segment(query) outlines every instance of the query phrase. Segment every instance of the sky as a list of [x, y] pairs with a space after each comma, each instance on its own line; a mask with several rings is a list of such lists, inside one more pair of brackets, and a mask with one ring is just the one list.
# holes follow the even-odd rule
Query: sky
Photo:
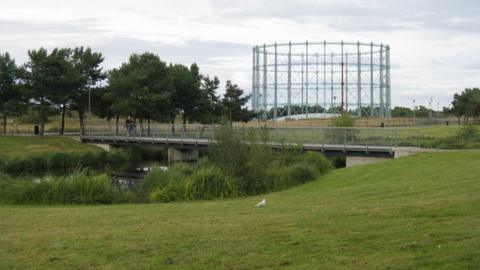
[[25, 63], [28, 49], [86, 46], [103, 53], [105, 57], [104, 66], [106, 70], [116, 67], [127, 61], [130, 54], [148, 51], [158, 54], [164, 61], [189, 65], [195, 62], [199, 65], [202, 73], [219, 77], [223, 85], [227, 79], [239, 85], [249, 94], [251, 87], [252, 46], [259, 44], [312, 41], [355, 41], [389, 44], [391, 48], [392, 106], [411, 106], [414, 98], [417, 104], [427, 105], [432, 98], [432, 108], [448, 106], [454, 93], [460, 92], [465, 88], [480, 87], [480, 4], [477, 0], [306, 0], [245, 0], [239, 1], [217, 0], [159, 0], [155, 1], [145, 0], [128, 1], [122, 0], [0, 0], [0, 52], [8, 52], [15, 57], [17, 64]]

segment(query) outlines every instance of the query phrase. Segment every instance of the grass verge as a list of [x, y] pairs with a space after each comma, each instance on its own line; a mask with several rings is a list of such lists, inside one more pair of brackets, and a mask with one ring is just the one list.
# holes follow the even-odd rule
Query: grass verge
[[258, 196], [230, 200], [141, 205], [45, 207], [0, 206], [0, 269], [86, 269], [114, 269], [123, 268], [146, 269], [454, 269], [475, 269], [480, 263], [480, 153], [476, 151], [431, 153], [374, 164], [332, 171], [317, 181], [266, 196], [268, 205], [264, 209], [252, 206], [262, 198]]

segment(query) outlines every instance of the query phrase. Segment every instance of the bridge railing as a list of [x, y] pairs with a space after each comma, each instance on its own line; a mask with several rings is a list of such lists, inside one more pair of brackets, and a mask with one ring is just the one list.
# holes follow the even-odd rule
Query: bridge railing
[[[266, 128], [234, 127], [233, 132], [248, 139], [248, 134], [255, 133], [266, 132], [268, 137], [268, 141], [278, 143], [312, 144], [383, 146], [419, 146], [420, 142], [419, 128], [352, 128], [330, 127], [274, 128]], [[149, 125], [145, 124], [141, 126], [137, 124], [136, 126], [117, 125], [91, 125], [86, 128], [86, 132], [83, 136], [105, 137], [122, 139], [123, 138], [160, 138], [210, 141], [215, 140], [216, 129], [220, 127], [213, 125], [184, 125], [153, 124]]]

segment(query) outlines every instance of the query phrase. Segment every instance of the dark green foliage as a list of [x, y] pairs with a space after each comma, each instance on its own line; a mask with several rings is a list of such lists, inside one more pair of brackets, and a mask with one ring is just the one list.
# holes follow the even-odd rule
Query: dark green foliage
[[250, 98], [250, 96], [244, 96], [244, 90], [237, 85], [232, 83], [231, 81], [227, 81], [226, 86], [224, 97], [222, 101], [224, 113], [230, 121], [241, 121], [246, 122], [250, 120], [255, 117], [254, 113], [243, 108], [246, 104]]
[[[79, 76], [74, 86], [69, 90], [71, 104], [70, 105], [70, 109], [78, 111], [81, 131], [83, 135], [85, 129], [84, 118], [89, 106], [89, 94], [90, 96], [90, 104], [97, 113], [99, 107], [100, 108], [105, 109], [105, 103], [103, 97], [104, 88], [96, 86], [97, 82], [105, 79], [106, 75], [101, 66], [104, 60], [104, 58], [101, 53], [93, 52], [91, 48], [77, 47], [72, 52], [72, 59], [74, 70]], [[100, 110], [103, 116], [110, 117], [104, 110]], [[60, 131], [63, 132], [63, 125]]]
[[463, 117], [465, 123], [469, 123], [469, 120], [472, 119], [474, 124], [480, 124], [480, 88], [474, 88], [472, 89], [466, 89], [460, 94], [455, 94], [454, 99], [452, 103], [452, 108], [450, 111], [459, 118]]
[[391, 114], [392, 117], [412, 117], [413, 115], [413, 111], [409, 108], [405, 107], [401, 107], [397, 106], [392, 109]]
[[255, 194], [265, 192], [269, 190], [269, 186], [264, 166], [273, 160], [273, 154], [271, 149], [264, 144], [268, 141], [268, 132], [264, 128], [259, 134], [255, 130], [241, 129], [235, 130], [230, 124], [220, 125], [215, 132], [216, 144], [211, 146], [210, 153], [212, 160], [225, 174], [237, 180], [242, 190], [247, 194]]
[[6, 133], [7, 121], [7, 117], [12, 116], [18, 116], [22, 114], [26, 109], [26, 104], [25, 100], [22, 95], [20, 90], [20, 86], [18, 82], [20, 74], [19, 70], [16, 65], [14, 59], [12, 59], [8, 53], [4, 54], [0, 53], [0, 114], [2, 117], [2, 129], [3, 133]]
[[278, 180], [277, 187], [278, 189], [287, 188], [294, 185], [298, 183], [304, 183], [315, 179], [318, 174], [315, 169], [310, 166], [306, 164], [296, 163], [297, 164], [290, 165], [280, 169], [280, 171], [278, 174]]
[[7, 204], [105, 204], [125, 202], [129, 202], [131, 197], [127, 192], [119, 190], [111, 185], [110, 181], [106, 175], [90, 176], [84, 171], [78, 171], [67, 177], [47, 177], [33, 181], [5, 179], [0, 179], [0, 203]]
[[207, 76], [202, 78], [200, 88], [200, 95], [193, 119], [194, 120], [204, 124], [216, 123], [220, 120], [222, 112], [222, 105], [216, 91], [219, 89], [220, 81], [217, 76], [212, 79]]
[[332, 168], [332, 163], [326, 157], [322, 155], [317, 152], [314, 152], [310, 151], [312, 152], [307, 152], [302, 155], [299, 157], [300, 161], [302, 164], [306, 164], [311, 167], [313, 167], [316, 172], [316, 174], [324, 174], [331, 170], [333, 167]]
[[165, 85], [169, 92], [174, 93], [172, 100], [175, 110], [181, 113], [183, 123], [186, 124], [187, 120], [195, 118], [195, 112], [201, 97], [200, 86], [198, 68], [196, 65], [192, 65], [192, 70], [190, 70], [185, 66], [176, 64], [169, 66]]

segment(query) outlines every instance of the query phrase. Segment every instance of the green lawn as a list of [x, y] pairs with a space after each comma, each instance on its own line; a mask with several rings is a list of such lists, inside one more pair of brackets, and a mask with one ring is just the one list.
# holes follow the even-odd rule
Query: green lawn
[[430, 126], [420, 126], [419, 128], [419, 132], [421, 136], [430, 137], [436, 137], [434, 138], [451, 136], [455, 135], [462, 126], [456, 125], [452, 125], [448, 126], [444, 125], [434, 125]]
[[465, 151], [423, 154], [391, 161], [333, 171], [319, 180], [285, 191], [266, 195], [268, 206], [260, 209], [253, 206], [262, 196], [223, 201], [141, 205], [86, 206], [59, 206], [49, 207], [27, 206], [0, 206], [0, 269], [204, 269], [478, 269], [480, 262], [480, 151]]
[[0, 156], [12, 157], [15, 156], [27, 156], [33, 154], [38, 154], [54, 152], [74, 152], [97, 151], [101, 149], [95, 146], [81, 143], [70, 137], [18, 137], [0, 136]]

